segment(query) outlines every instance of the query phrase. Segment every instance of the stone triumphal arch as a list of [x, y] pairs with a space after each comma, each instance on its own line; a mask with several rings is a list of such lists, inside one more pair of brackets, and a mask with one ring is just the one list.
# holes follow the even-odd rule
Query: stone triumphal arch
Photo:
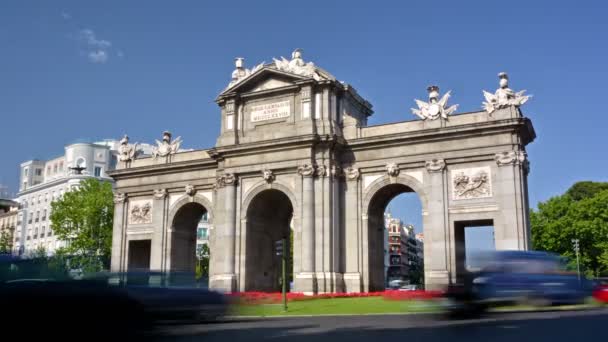
[[496, 249], [529, 249], [529, 235], [527, 181], [528, 165], [525, 148], [535, 137], [533, 126], [519, 109], [528, 97], [509, 88], [506, 74], [500, 73], [500, 85], [495, 93], [484, 92], [484, 110], [455, 115], [456, 106], [448, 104], [449, 93], [441, 97], [437, 86], [428, 87], [428, 101], [415, 100], [418, 108], [412, 110], [419, 120], [372, 126], [367, 125], [373, 106], [347, 84], [336, 80], [330, 73], [302, 59], [301, 51], [295, 50], [290, 59], [279, 59], [247, 69], [241, 59], [237, 59], [230, 83], [216, 100], [220, 110], [221, 130], [214, 148], [186, 151], [180, 150], [181, 140], [165, 132], [152, 156], [139, 156], [126, 136], [121, 142], [119, 164], [111, 176], [116, 180], [115, 211], [112, 251], [112, 271], [140, 268], [165, 271], [193, 270], [195, 259], [196, 224], [205, 213], [213, 228], [210, 235], [210, 287], [227, 291], [272, 290], [277, 289], [279, 264], [273, 252], [274, 241], [293, 235], [293, 260], [294, 290], [300, 292], [372, 291], [383, 287], [383, 213], [390, 199], [404, 192], [415, 192], [421, 200], [423, 213], [425, 277], [426, 288], [437, 288], [457, 279], [463, 271], [462, 230], [464, 226], [493, 225]]

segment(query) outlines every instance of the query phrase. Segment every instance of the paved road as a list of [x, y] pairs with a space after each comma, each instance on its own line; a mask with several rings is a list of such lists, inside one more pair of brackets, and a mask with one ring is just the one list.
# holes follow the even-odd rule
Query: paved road
[[551, 312], [495, 314], [475, 320], [450, 321], [431, 315], [394, 315], [282, 318], [250, 319], [212, 324], [186, 325], [166, 325], [159, 327], [159, 339], [171, 341], [216, 341], [227, 342], [250, 341], [283, 341], [298, 342], [345, 341], [352, 342], [363, 341], [367, 342], [420, 341], [429, 342], [484, 341], [504, 341], [515, 342], [534, 341], [569, 342], [608, 341], [608, 309], [587, 311], [569, 312], [561, 311]]

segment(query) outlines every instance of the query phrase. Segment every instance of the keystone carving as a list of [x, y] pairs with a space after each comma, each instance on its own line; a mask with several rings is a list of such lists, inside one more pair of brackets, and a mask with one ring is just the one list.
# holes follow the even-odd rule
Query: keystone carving
[[390, 177], [394, 177], [398, 176], [400, 171], [399, 166], [395, 163], [388, 163], [387, 165], [386, 163], [386, 168], [387, 172]]
[[263, 169], [262, 172], [263, 179], [268, 183], [272, 183], [274, 181], [275, 177], [272, 170], [267, 169]]
[[440, 172], [444, 170], [446, 165], [444, 160], [442, 159], [432, 159], [434, 160], [426, 161], [425, 166], [428, 172]]
[[185, 186], [185, 193], [189, 196], [194, 196], [196, 194], [196, 190], [194, 186], [189, 184]]

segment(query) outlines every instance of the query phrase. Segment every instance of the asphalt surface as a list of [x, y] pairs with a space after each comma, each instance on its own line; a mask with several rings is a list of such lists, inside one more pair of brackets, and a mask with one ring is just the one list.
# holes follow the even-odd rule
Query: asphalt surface
[[368, 342], [401, 341], [422, 341], [427, 342], [442, 341], [508, 341], [512, 342], [533, 341], [566, 341], [571, 342], [608, 341], [608, 308], [585, 311], [552, 311], [548, 312], [491, 314], [479, 319], [463, 320], [449, 320], [437, 315], [429, 314], [401, 315], [339, 316], [243, 319], [235, 319], [224, 322], [209, 324], [177, 325], [162, 325], [157, 327], [154, 335], [147, 338], [165, 341], [219, 341], [226, 342], [249, 341], [287, 341], [296, 342], [347, 341], [351, 342], [364, 341]]

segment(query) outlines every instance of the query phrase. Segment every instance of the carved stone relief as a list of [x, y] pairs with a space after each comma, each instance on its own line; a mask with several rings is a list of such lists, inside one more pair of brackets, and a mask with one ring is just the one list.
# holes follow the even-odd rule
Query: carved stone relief
[[130, 204], [128, 224], [147, 224], [152, 222], [152, 200], [140, 200], [138, 201], [132, 201]]
[[455, 170], [451, 170], [452, 196], [452, 200], [460, 200], [491, 197], [492, 196], [491, 173], [490, 167], [477, 167], [479, 168], [474, 168]]

